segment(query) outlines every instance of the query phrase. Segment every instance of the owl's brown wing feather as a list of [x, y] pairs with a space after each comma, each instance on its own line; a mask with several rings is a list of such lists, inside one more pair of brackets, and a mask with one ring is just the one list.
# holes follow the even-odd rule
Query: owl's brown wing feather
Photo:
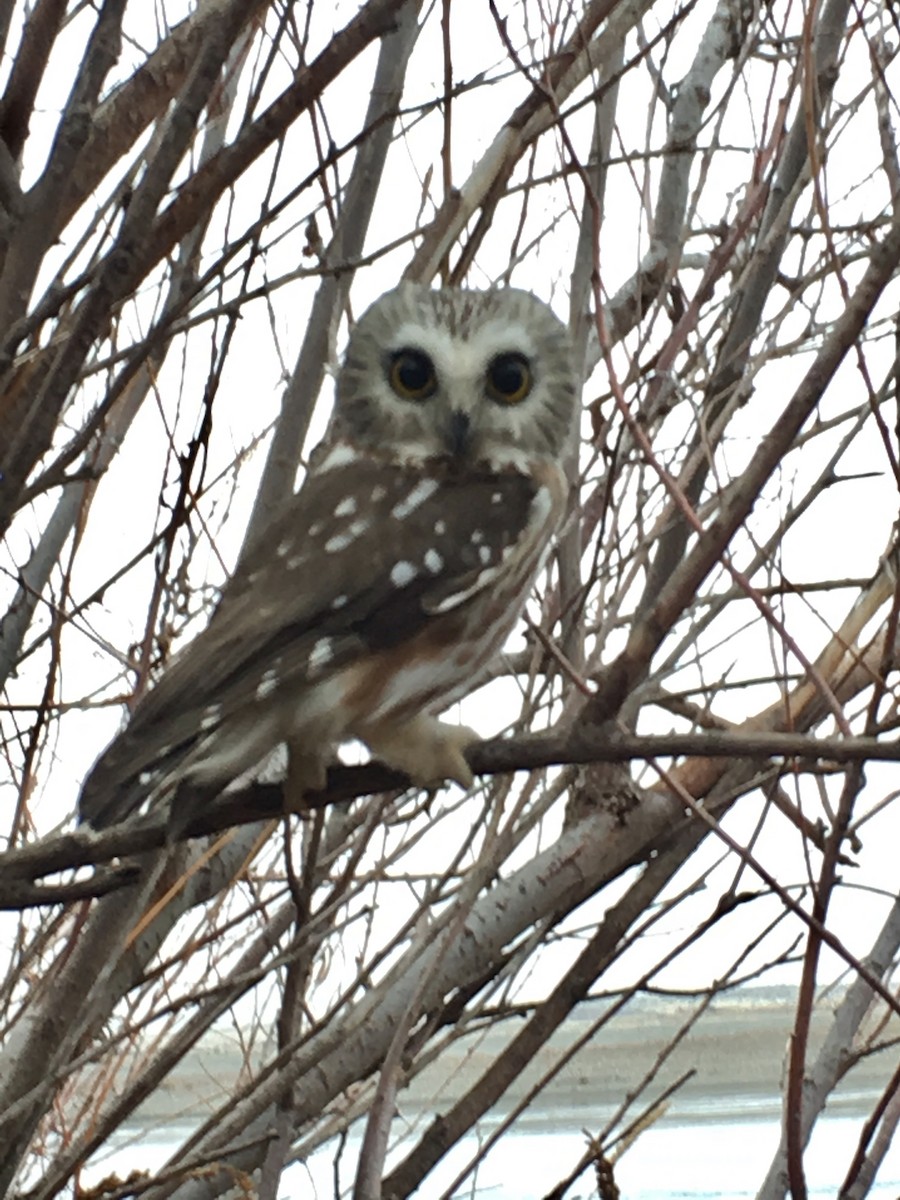
[[179, 766], [204, 743], [226, 735], [234, 714], [258, 711], [262, 722], [266, 704], [297, 704], [305, 686], [324, 675], [415, 638], [428, 625], [487, 589], [537, 517], [546, 522], [541, 483], [529, 475], [514, 471], [457, 477], [437, 464], [431, 474], [361, 458], [310, 477], [263, 538], [254, 545], [227, 586], [208, 627], [178, 655], [135, 709], [128, 726], [102, 755], [85, 782], [80, 801], [80, 817], [102, 825], [137, 806], [162, 779], [176, 779]]

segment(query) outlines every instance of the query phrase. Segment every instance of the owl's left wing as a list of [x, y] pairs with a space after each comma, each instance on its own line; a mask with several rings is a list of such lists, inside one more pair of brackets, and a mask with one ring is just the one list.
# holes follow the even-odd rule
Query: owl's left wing
[[562, 475], [553, 466], [458, 477], [437, 467], [432, 474], [358, 458], [309, 476], [277, 521], [250, 550], [226, 588], [208, 627], [179, 654], [135, 709], [129, 725], [100, 758], [85, 783], [80, 802], [82, 818], [93, 820], [112, 795], [162, 772], [171, 773], [203, 739], [212, 740], [236, 713], [262, 706], [277, 695], [289, 700], [323, 675], [414, 638], [429, 626], [471, 603], [503, 573], [520, 572], [527, 586], [538, 566], [540, 554], [561, 514], [565, 491]]

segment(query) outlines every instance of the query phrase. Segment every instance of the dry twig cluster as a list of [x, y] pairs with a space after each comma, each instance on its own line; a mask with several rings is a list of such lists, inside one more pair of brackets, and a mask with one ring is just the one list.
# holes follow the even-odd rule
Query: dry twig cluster
[[[895, 544], [898, 473], [897, 276], [900, 248], [896, 15], [877, 0], [758, 6], [743, 0], [591, 0], [583, 4], [422, 5], [413, 0], [320, 4], [240, 0], [37, 2], [0, 5], [0, 466], [3, 849], [0, 859], [4, 976], [0, 991], [0, 1193], [40, 1200], [98, 1183], [103, 1152], [177, 1069], [227, 1039], [241, 1051], [240, 1071], [216, 1083], [159, 1172], [106, 1181], [98, 1194], [212, 1197], [242, 1186], [274, 1198], [285, 1168], [363, 1127], [363, 1149], [343, 1155], [355, 1198], [409, 1196], [485, 1115], [526, 1109], [583, 1044], [598, 1045], [640, 992], [676, 987], [696, 995], [696, 1020], [722, 990], [795, 972], [800, 984], [784, 1083], [784, 1141], [758, 1184], [760, 1200], [805, 1195], [803, 1147], [838, 1079], [887, 1038], [900, 929], [895, 864], [898, 601]], [[491, 682], [504, 735], [475, 750], [476, 793], [418, 796], [378, 765], [340, 768], [306, 815], [283, 816], [280, 787], [262, 783], [216, 800], [173, 847], [158, 816], [96, 836], [72, 830], [78, 778], [173, 651], [203, 623], [243, 539], [264, 529], [328, 417], [327, 368], [361, 304], [400, 278], [532, 286], [569, 318], [586, 384], [571, 517], [516, 643]], [[671, 1045], [624, 1081], [615, 1113], [597, 1116], [585, 1156], [556, 1173], [615, 1192], [615, 1151], [680, 1083]], [[896, 1051], [886, 1048], [884, 1087], [840, 1195], [865, 1196], [900, 1115]], [[821, 982], [846, 973], [827, 1039], [814, 1056], [808, 1033]], [[446, 1062], [490, 1035], [497, 1059], [454, 1094]], [[591, 997], [589, 1035], [563, 1050], [567, 1018]], [[405, 1089], [429, 1079], [431, 1124]], [[395, 1110], [407, 1120], [404, 1145], [392, 1148]], [[538, 1085], [525, 1071], [550, 1059]]]

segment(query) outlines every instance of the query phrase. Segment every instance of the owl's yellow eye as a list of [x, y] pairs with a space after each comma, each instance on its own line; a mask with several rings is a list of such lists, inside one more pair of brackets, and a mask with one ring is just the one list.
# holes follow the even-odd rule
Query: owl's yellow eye
[[402, 349], [393, 354], [390, 361], [389, 381], [396, 394], [403, 399], [412, 400], [423, 400], [433, 395], [437, 387], [437, 379], [433, 363], [427, 355], [420, 351], [412, 349]]
[[528, 361], [521, 353], [505, 353], [497, 356], [489, 365], [486, 382], [488, 395], [494, 400], [503, 404], [512, 405], [521, 402], [530, 392], [533, 380]]

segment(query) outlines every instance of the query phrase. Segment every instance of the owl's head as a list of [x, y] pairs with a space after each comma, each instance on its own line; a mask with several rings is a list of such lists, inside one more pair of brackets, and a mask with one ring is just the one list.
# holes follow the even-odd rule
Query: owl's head
[[360, 317], [352, 332], [337, 382], [334, 436], [367, 451], [390, 456], [395, 461], [448, 460], [461, 467], [487, 465], [495, 469], [537, 458], [558, 460], [573, 425], [577, 390], [567, 329], [548, 306], [526, 291], [514, 289], [476, 291], [447, 288], [438, 290], [407, 283], [381, 297]]

